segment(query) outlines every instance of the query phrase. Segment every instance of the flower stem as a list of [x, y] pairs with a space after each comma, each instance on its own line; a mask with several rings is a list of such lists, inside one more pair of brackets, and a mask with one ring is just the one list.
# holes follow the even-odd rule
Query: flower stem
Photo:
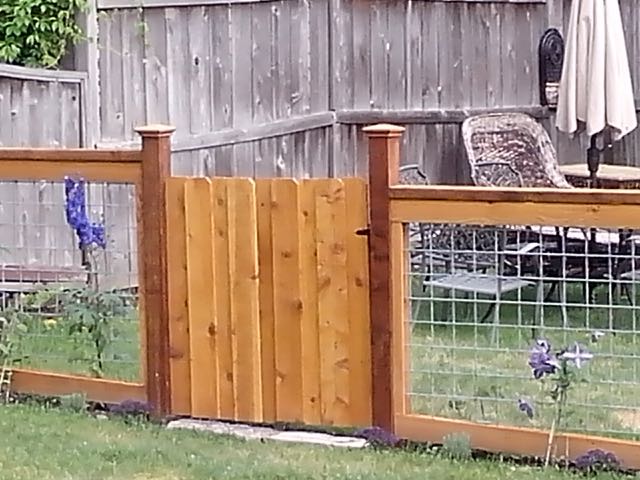
[[566, 400], [566, 389], [564, 386], [559, 389], [559, 393], [556, 402], [556, 409], [555, 416], [553, 420], [549, 434], [544, 466], [548, 467], [550, 460], [551, 454], [551, 450], [554, 442], [556, 431], [561, 419], [563, 406]]

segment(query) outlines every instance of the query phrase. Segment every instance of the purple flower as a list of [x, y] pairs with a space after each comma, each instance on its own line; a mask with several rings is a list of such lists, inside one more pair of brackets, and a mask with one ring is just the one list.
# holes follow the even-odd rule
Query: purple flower
[[581, 368], [583, 363], [593, 358], [593, 354], [590, 353], [576, 342], [571, 348], [563, 352], [560, 356], [561, 359], [567, 360], [574, 363], [577, 368]]
[[518, 406], [519, 410], [526, 414], [529, 419], [532, 419], [534, 415], [534, 409], [532, 404], [527, 400], [521, 398], [519, 399], [518, 400]]
[[533, 375], [535, 379], [539, 379], [546, 375], [554, 374], [559, 367], [558, 361], [550, 353], [551, 346], [545, 339], [539, 339], [531, 351], [528, 363], [532, 370]]
[[608, 471], [620, 469], [620, 462], [614, 454], [600, 449], [592, 449], [576, 458], [575, 463], [576, 468], [585, 472]]
[[353, 436], [365, 439], [371, 446], [378, 447], [393, 447], [398, 445], [400, 441], [395, 435], [377, 426], [368, 427], [358, 430]]
[[129, 399], [121, 402], [121, 403], [112, 405], [108, 408], [111, 413], [125, 415], [146, 415], [151, 412], [151, 408], [147, 403], [136, 400]]
[[88, 247], [94, 244], [102, 248], [106, 248], [105, 230], [104, 225], [90, 222], [86, 210], [85, 185], [84, 179], [76, 180], [65, 176], [65, 211], [68, 224], [74, 229], [79, 241], [79, 247], [82, 248]]

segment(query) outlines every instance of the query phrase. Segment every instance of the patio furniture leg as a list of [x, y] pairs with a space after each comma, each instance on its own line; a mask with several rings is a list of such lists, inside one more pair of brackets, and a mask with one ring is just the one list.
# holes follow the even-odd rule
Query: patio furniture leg
[[547, 293], [544, 297], [543, 301], [545, 302], [549, 301], [552, 296], [556, 291], [557, 290], [558, 282], [553, 282], [550, 287]]
[[536, 327], [540, 318], [541, 310], [543, 304], [544, 292], [544, 284], [541, 279], [538, 283], [536, 295], [536, 302], [533, 320], [532, 321], [532, 339], [535, 339], [537, 335], [537, 329]]
[[498, 330], [500, 321], [501, 299], [503, 276], [503, 267], [501, 262], [498, 267], [497, 283], [495, 303], [494, 312], [494, 318], [492, 330], [492, 343], [497, 343], [498, 339]]
[[562, 324], [565, 329], [568, 327], [567, 299], [566, 285], [566, 281], [563, 280], [561, 283], [559, 292], [560, 298], [560, 304], [562, 320]]
[[622, 287], [624, 291], [624, 295], [626, 296], [627, 300], [631, 306], [633, 303], [631, 289], [630, 289], [628, 284], [623, 284]]
[[480, 323], [485, 323], [494, 311], [494, 310], [496, 306], [496, 302], [490, 304], [487, 310], [483, 316], [480, 320]]

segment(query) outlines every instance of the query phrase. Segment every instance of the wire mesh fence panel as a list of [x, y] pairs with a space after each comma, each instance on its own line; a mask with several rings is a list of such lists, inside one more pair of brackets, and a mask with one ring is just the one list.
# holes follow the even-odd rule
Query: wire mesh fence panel
[[0, 182], [0, 304], [11, 347], [9, 363], [14, 367], [125, 380], [140, 380], [140, 341], [138, 313], [137, 237], [135, 187], [127, 184], [87, 183], [80, 181], [68, 180], [64, 182]]
[[[606, 434], [634, 439], [640, 437], [640, 333], [639, 317], [640, 239], [633, 231], [618, 229], [518, 225], [498, 226], [422, 224], [410, 224], [407, 257], [411, 262], [406, 271], [410, 310], [407, 340], [409, 412], [486, 423], [548, 428], [556, 419], [564, 431]], [[558, 386], [559, 374], [568, 384]], [[558, 402], [558, 395], [566, 395], [566, 401]]]

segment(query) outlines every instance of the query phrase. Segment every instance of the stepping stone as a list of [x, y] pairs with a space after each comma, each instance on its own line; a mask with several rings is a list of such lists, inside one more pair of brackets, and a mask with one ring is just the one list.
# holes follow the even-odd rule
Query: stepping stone
[[364, 448], [368, 442], [364, 439], [345, 436], [336, 436], [323, 433], [296, 431], [288, 431], [284, 432], [266, 427], [259, 427], [243, 424], [234, 424], [216, 421], [210, 421], [190, 419], [180, 419], [172, 421], [167, 424], [167, 429], [188, 429], [208, 432], [220, 435], [228, 435], [250, 440], [271, 440], [294, 443], [300, 443], [348, 448]]

